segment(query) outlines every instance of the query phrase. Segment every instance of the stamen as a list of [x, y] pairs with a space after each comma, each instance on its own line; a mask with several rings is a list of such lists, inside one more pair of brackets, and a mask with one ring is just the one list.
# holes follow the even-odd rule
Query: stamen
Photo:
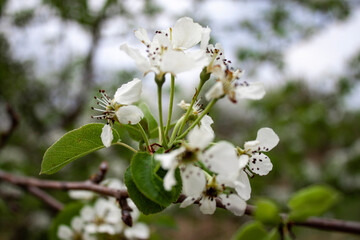
[[107, 105], [109, 104], [102, 99], [95, 96], [94, 98], [105, 105], [105, 107], [106, 109], [106, 105]]

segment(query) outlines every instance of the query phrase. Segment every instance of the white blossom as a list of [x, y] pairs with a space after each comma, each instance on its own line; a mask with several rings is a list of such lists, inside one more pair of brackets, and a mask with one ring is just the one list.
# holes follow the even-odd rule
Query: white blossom
[[178, 20], [173, 28], [166, 30], [156, 31], [155, 35], [151, 41], [145, 29], [141, 28], [135, 32], [135, 36], [146, 46], [147, 57], [143, 56], [138, 49], [132, 48], [125, 44], [120, 45], [120, 49], [127, 53], [132, 58], [133, 58], [138, 68], [145, 74], [149, 72], [153, 72], [161, 77], [166, 73], [171, 73], [175, 75], [179, 73], [193, 69], [194, 67], [206, 65], [207, 59], [203, 51], [184, 51], [196, 45], [201, 41], [201, 46], [205, 46], [209, 40], [210, 36], [210, 29], [201, 27], [198, 23], [194, 23], [192, 19], [188, 17], [183, 17]]
[[100, 198], [95, 202], [94, 206], [86, 206], [79, 212], [82, 218], [86, 224], [85, 229], [86, 232], [91, 234], [98, 233], [106, 233], [112, 235], [116, 234], [121, 232], [123, 228], [121, 221], [121, 211], [118, 206], [115, 205], [114, 202]]
[[265, 94], [265, 90], [263, 84], [260, 82], [238, 82], [243, 73], [243, 71], [239, 69], [235, 70], [229, 66], [231, 62], [224, 57], [224, 52], [220, 44], [216, 44], [215, 47], [213, 45], [209, 45], [206, 49], [206, 53], [208, 57], [210, 63], [207, 67], [207, 71], [213, 73], [216, 78], [216, 82], [208, 91], [205, 95], [206, 99], [209, 100], [220, 98], [226, 94], [231, 102], [235, 103], [242, 98], [257, 100], [262, 98]]
[[99, 119], [106, 119], [108, 123], [104, 125], [104, 126], [100, 137], [105, 147], [110, 147], [113, 140], [113, 136], [112, 125], [115, 121], [119, 121], [122, 124], [135, 124], [139, 123], [144, 116], [143, 112], [137, 106], [131, 105], [139, 100], [142, 90], [142, 83], [140, 79], [135, 78], [131, 81], [125, 84], [118, 88], [115, 94], [113, 100], [106, 94], [104, 90], [100, 90], [102, 97], [98, 98], [96, 97], [94, 98], [98, 100], [97, 104], [102, 108], [92, 108], [92, 109], [101, 113], [101, 115], [91, 117]]
[[95, 240], [96, 238], [92, 236], [85, 232], [84, 231], [84, 225], [85, 227], [83, 220], [79, 217], [74, 217], [71, 222], [70, 227], [63, 224], [58, 227], [57, 234], [58, 238], [62, 240], [76, 240], [80, 239], [85, 240]]
[[246, 142], [243, 149], [238, 148], [239, 157], [239, 161], [240, 165], [245, 167], [247, 163], [250, 170], [254, 173], [260, 175], [267, 175], [271, 171], [273, 166], [268, 156], [262, 152], [267, 152], [274, 148], [279, 142], [279, 138], [277, 134], [270, 128], [262, 128], [258, 131], [256, 140]]
[[148, 239], [150, 235], [150, 230], [148, 226], [146, 224], [142, 223], [137, 223], [130, 227], [129, 227], [124, 230], [124, 234], [126, 238], [130, 240], [141, 239]]

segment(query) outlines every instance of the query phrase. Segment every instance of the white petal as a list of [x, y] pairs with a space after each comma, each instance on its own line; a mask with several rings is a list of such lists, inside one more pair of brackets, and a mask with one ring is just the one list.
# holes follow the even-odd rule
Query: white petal
[[83, 220], [79, 217], [74, 217], [71, 222], [71, 226], [73, 230], [74, 229], [77, 232], [81, 232], [84, 226]]
[[194, 197], [188, 197], [180, 204], [180, 208], [184, 208], [194, 203], [197, 199]]
[[259, 175], [266, 175], [272, 170], [273, 166], [268, 156], [263, 153], [254, 153], [249, 160], [249, 167], [251, 171]]
[[151, 70], [151, 66], [148, 59], [143, 56], [138, 49], [131, 48], [126, 44], [124, 44], [120, 46], [120, 49], [124, 51], [126, 53], [132, 58], [133, 58], [136, 64], [140, 71], [146, 73]]
[[237, 216], [241, 216], [245, 214], [244, 213], [246, 208], [246, 202], [237, 195], [235, 194], [231, 194], [227, 196], [224, 194], [222, 194], [218, 197], [223, 201], [221, 202], [225, 205], [226, 209], [230, 210], [231, 212]]
[[133, 103], [139, 101], [142, 90], [142, 82], [140, 79], [136, 78], [131, 81], [125, 84], [124, 84], [119, 88], [117, 90], [114, 96], [115, 101], [120, 104], [124, 105], [128, 105]]
[[129, 239], [148, 239], [150, 235], [150, 231], [148, 226], [145, 224], [141, 223], [137, 223], [130, 228], [126, 228], [124, 232], [126, 238]]
[[217, 81], [208, 91], [205, 95], [205, 97], [208, 101], [210, 100], [219, 98], [224, 94], [223, 87], [222, 83], [219, 81]]
[[187, 17], [183, 17], [178, 20], [173, 28], [172, 34], [172, 38], [173, 48], [175, 49], [179, 49], [184, 50], [190, 48], [200, 42], [202, 34], [202, 27], [198, 23], [194, 23], [192, 18]]
[[161, 63], [160, 68], [162, 72], [171, 73], [175, 75], [192, 69], [196, 67], [197, 67], [196, 61], [187, 54], [183, 53], [185, 52], [170, 50], [172, 49], [168, 49], [163, 55]]
[[204, 130], [209, 132], [210, 134], [215, 135], [213, 130], [211, 126], [214, 123], [212, 118], [208, 115], [205, 115], [200, 121], [200, 128], [203, 128]]
[[174, 164], [168, 171], [165, 176], [164, 179], [164, 186], [165, 190], [169, 191], [173, 188], [172, 187], [176, 185], [175, 172], [176, 168], [176, 164]]
[[109, 208], [106, 215], [105, 220], [107, 223], [116, 224], [118, 224], [121, 220], [121, 211], [118, 206], [117, 207], [114, 203], [113, 207]]
[[256, 140], [260, 142], [260, 145], [261, 151], [269, 151], [275, 147], [278, 143], [279, 142], [279, 138], [277, 134], [270, 128], [262, 128], [258, 131]]
[[162, 168], [166, 169], [167, 170], [171, 168], [172, 165], [173, 167], [174, 162], [177, 163], [177, 156], [181, 154], [186, 150], [184, 147], [180, 147], [180, 148], [174, 150], [170, 152], [162, 154], [155, 154], [154, 156], [155, 160], [160, 161], [161, 163]]
[[238, 174], [239, 169], [238, 166], [239, 164], [237, 155], [235, 149], [233, 145], [225, 141], [221, 141], [214, 145], [210, 148], [204, 153], [203, 158], [205, 165], [208, 169], [217, 173], [218, 173], [217, 178], [218, 182], [226, 184], [227, 182], [235, 180]]
[[239, 160], [239, 169], [241, 169], [245, 168], [246, 164], [247, 165], [249, 161], [249, 156], [245, 154], [241, 154], [243, 155], [240, 155]]
[[136, 106], [131, 105], [129, 106], [123, 106], [119, 108], [116, 112], [116, 115], [120, 123], [125, 124], [131, 124], [133, 125], [139, 123], [144, 116], [143, 111], [142, 113], [141, 109]]
[[248, 83], [248, 85], [238, 85], [236, 88], [236, 99], [240, 99], [243, 98], [257, 100], [263, 98], [265, 94], [265, 89], [263, 83], [259, 82], [256, 82], [252, 83]]
[[102, 142], [106, 148], [110, 147], [113, 139], [113, 134], [111, 126], [109, 124], [105, 124], [103, 128], [102, 129], [101, 138]]
[[97, 232], [102, 233], [107, 233], [111, 235], [114, 235], [116, 232], [114, 226], [113, 226], [109, 224], [101, 224], [99, 227], [98, 225]]
[[205, 28], [203, 28], [201, 34], [201, 41], [200, 48], [202, 49], [206, 49], [207, 46], [209, 42], [210, 38], [211, 29], [207, 27]]
[[86, 206], [82, 208], [80, 212], [80, 215], [83, 220], [89, 222], [94, 220], [95, 216], [95, 212], [93, 208], [89, 206]]
[[183, 187], [182, 190], [185, 195], [189, 197], [195, 197], [196, 199], [201, 196], [201, 194], [205, 188], [206, 186], [206, 180], [205, 175], [202, 169], [191, 164], [188, 164], [184, 166], [181, 166], [181, 175], [183, 183]]
[[92, 223], [88, 224], [85, 226], [85, 231], [88, 233], [93, 234], [98, 232], [98, 226]]
[[254, 141], [249, 141], [245, 142], [244, 147], [245, 151], [249, 153], [253, 152], [254, 151], [256, 152], [261, 150], [260, 147], [260, 142], [256, 140], [252, 140]]
[[204, 214], [213, 214], [215, 212], [216, 208], [216, 203], [215, 199], [212, 199], [212, 200], [206, 197], [205, 197], [200, 200], [200, 211]]
[[241, 170], [237, 179], [235, 183], [235, 189], [239, 196], [246, 201], [250, 199], [251, 193], [251, 187], [248, 176], [247, 175], [243, 170]]
[[193, 149], [197, 149], [201, 150], [207, 147], [215, 137], [213, 133], [209, 132], [206, 128], [200, 128], [196, 126], [196, 127], [191, 130], [188, 135], [187, 138], [189, 142], [189, 144]]
[[73, 236], [73, 232], [68, 226], [64, 225], [60, 225], [57, 232], [57, 236], [61, 239], [66, 240], [71, 239]]
[[69, 196], [73, 199], [84, 200], [88, 200], [92, 199], [95, 195], [93, 192], [85, 190], [72, 190], [68, 191]]
[[151, 42], [148, 36], [147, 32], [144, 28], [140, 28], [134, 32], [135, 36], [143, 43], [147, 45], [151, 43]]

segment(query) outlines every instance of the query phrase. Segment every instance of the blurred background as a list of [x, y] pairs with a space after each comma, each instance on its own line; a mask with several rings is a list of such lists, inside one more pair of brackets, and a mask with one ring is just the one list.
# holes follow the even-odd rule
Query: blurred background
[[[265, 98], [259, 101], [245, 101], [240, 105], [233, 105], [224, 99], [215, 108], [211, 115], [215, 121], [214, 128], [218, 139], [228, 140], [242, 147], [245, 141], [255, 139], [257, 130], [262, 127], [272, 127], [280, 138], [280, 143], [269, 155], [275, 167], [267, 176], [251, 178], [253, 192], [250, 204], [262, 197], [270, 198], [281, 206], [283, 211], [287, 211], [286, 202], [294, 191], [315, 183], [329, 184], [343, 194], [341, 202], [328, 213], [326, 217], [360, 221], [360, 2], [356, 0], [257, 0], [253, 1], [209, 0], [75, 0], [0, 0], [0, 169], [16, 174], [57, 180], [84, 180], [94, 173], [103, 159], [108, 161], [110, 166], [109, 177], [121, 178], [132, 153], [121, 147], [98, 151], [77, 161], [52, 176], [38, 176], [42, 157], [46, 149], [66, 132], [87, 123], [94, 122], [90, 117], [92, 113], [90, 107], [95, 105], [93, 98], [99, 89], [104, 89], [112, 96], [120, 85], [137, 77], [144, 79], [143, 99], [154, 109], [155, 85], [150, 74], [145, 79], [136, 68], [132, 59], [120, 51], [119, 47], [124, 41], [135, 47], [141, 46], [132, 32], [140, 27], [148, 29], [150, 33], [173, 26], [179, 17], [188, 16], [203, 26], [209, 26], [212, 30], [212, 43], [222, 43], [227, 57], [232, 61], [234, 66], [245, 70], [244, 81], [263, 81], [267, 90]], [[150, 223], [153, 239], [229, 239], [249, 217], [239, 218], [219, 209], [214, 216], [203, 216], [196, 206], [179, 210], [176, 205], [162, 213], [144, 219]], [[56, 212], [20, 188], [0, 181], [0, 239], [47, 239], [47, 230]], [[188, 103], [198, 82], [198, 72], [178, 75], [177, 83], [176, 100], [185, 99]], [[303, 228], [294, 228], [297, 239], [360, 239], [353, 235], [325, 232]], [[71, 202], [67, 194], [59, 191], [49, 192], [64, 203]], [[176, 107], [177, 116], [183, 113]]]

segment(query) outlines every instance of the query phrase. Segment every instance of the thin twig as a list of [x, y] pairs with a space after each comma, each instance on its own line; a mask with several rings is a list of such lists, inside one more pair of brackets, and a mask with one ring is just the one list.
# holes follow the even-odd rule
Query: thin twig
[[56, 199], [51, 196], [39, 188], [34, 186], [30, 186], [28, 187], [27, 188], [28, 192], [29, 192], [36, 197], [40, 199], [54, 209], [58, 211], [61, 211], [63, 208], [63, 204]]
[[[119, 200], [128, 198], [129, 196], [127, 190], [120, 190], [106, 187], [101, 185], [95, 184], [90, 181], [78, 182], [70, 182], [58, 181], [42, 180], [30, 177], [23, 177], [17, 176], [1, 171], [0, 172], [0, 180], [6, 181], [16, 185], [28, 187], [29, 186], [34, 186], [40, 188], [54, 189], [63, 190], [87, 190], [95, 192], [104, 195], [114, 197]], [[297, 221], [286, 223], [295, 226], [301, 226], [313, 228], [321, 230], [335, 231], [347, 233], [360, 234], [360, 223], [358, 222], [324, 218], [311, 217], [304, 221]], [[245, 211], [245, 214], [250, 215], [254, 215], [255, 206], [248, 205]], [[181, 195], [175, 203], [180, 203], [184, 201], [186, 197], [185, 195]], [[217, 198], [217, 207], [225, 209], [226, 208]], [[286, 213], [281, 215], [286, 218], [287, 217]]]

